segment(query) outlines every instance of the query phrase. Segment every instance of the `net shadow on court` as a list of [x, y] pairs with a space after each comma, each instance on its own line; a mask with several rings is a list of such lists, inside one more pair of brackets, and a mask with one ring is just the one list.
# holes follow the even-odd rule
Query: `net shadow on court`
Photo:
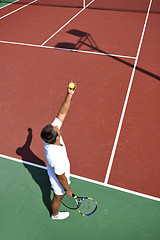
[[[57, 43], [54, 47], [60, 49], [60, 48], [62, 49], [81, 50], [79, 49], [83, 46], [85, 46], [89, 47], [89, 50], [95, 51], [103, 54], [115, 60], [132, 68], [134, 68], [134, 64], [131, 63], [121, 58], [108, 53], [107, 52], [100, 49], [95, 41], [91, 35], [91, 34], [76, 29], [72, 29], [68, 31], [65, 33], [70, 34], [78, 38], [78, 39], [76, 43], [66, 42], [61, 42]], [[136, 66], [136, 70], [137, 70], [151, 77], [160, 81], [160, 76], [157, 75], [140, 67]]]

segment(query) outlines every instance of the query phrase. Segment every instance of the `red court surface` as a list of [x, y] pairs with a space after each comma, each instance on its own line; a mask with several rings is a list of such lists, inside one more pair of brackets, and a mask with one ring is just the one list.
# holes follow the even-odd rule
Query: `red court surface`
[[[123, 56], [135, 57], [136, 56], [146, 17], [146, 12], [112, 11], [104, 11], [96, 9], [86, 9], [81, 13], [42, 47], [38, 46], [42, 44], [64, 24], [76, 14], [81, 9], [75, 8], [63, 8], [36, 5], [30, 6], [0, 20], [0, 45], [2, 74], [1, 103], [1, 154], [44, 165], [43, 144], [40, 138], [40, 132], [43, 126], [51, 122], [57, 113], [65, 95], [67, 83], [71, 81], [77, 82], [77, 90], [74, 96], [70, 111], [62, 129], [62, 133], [68, 149], [72, 173], [86, 178], [104, 182], [112, 153], [123, 108], [134, 65], [135, 59], [125, 58]], [[134, 77], [133, 83], [118, 142], [108, 183], [120, 187], [160, 198], [160, 181], [159, 174], [160, 166], [159, 161], [160, 157], [160, 129], [159, 125], [160, 115], [160, 93], [159, 64], [160, 60], [159, 49], [159, 42], [160, 36], [159, 25], [160, 15], [151, 13], [149, 17]], [[80, 46], [77, 50], [86, 50], [91, 52], [116, 54], [121, 56], [105, 56], [88, 53], [51, 49], [45, 47], [77, 48], [77, 41]], [[32, 128], [32, 136], [30, 136], [31, 145], [27, 142], [28, 128]], [[11, 9], [16, 7], [12, 5], [3, 9], [1, 16]], [[29, 44], [28, 46], [5, 43], [3, 41], [23, 43]], [[158, 6], [157, 1], [153, 1], [151, 10]], [[145, 1], [143, 9], [147, 9], [150, 1]], [[23, 147], [21, 151], [17, 151], [18, 147]], [[35, 47], [30, 44], [37, 44]]]
[[159, 186], [160, 178], [159, 176], [160, 168], [159, 162], [160, 158], [160, 145], [159, 141], [160, 137], [160, 79], [158, 76], [160, 71], [159, 65], [160, 61], [160, 46], [159, 42], [160, 38], [160, 33], [158, 23], [160, 19], [159, 15], [150, 15], [150, 16], [138, 64], [138, 67], [143, 68], [149, 72], [141, 71], [136, 71], [134, 82], [126, 114], [118, 147], [116, 154], [110, 179], [110, 183], [123, 187], [128, 187], [132, 182], [132, 189], [134, 190], [136, 185], [136, 190], [147, 193], [149, 191], [151, 195], [160, 196]]
[[[6, 22], [6, 18], [2, 19], [1, 21], [4, 27], [0, 29], [0, 35], [2, 36], [1, 40], [15, 41], [19, 42], [23, 42], [35, 44], [40, 44], [47, 39], [46, 38], [46, 37], [52, 35], [52, 33], [58, 30], [60, 26], [64, 24], [70, 18], [75, 15], [78, 11], [77, 9], [71, 8], [72, 9], [57, 8], [53, 10], [53, 7], [49, 7], [45, 6], [46, 7], [31, 5], [9, 16], [8, 17], [9, 21], [13, 22], [9, 25], [7, 20]], [[2, 9], [2, 14], [4, 14], [3, 12], [7, 9], [11, 7], [9, 6], [6, 8]], [[21, 5], [15, 4], [19, 6], [16, 7], [21, 7]], [[6, 30], [7, 27], [7, 32]]]
[[[16, 138], [13, 144], [13, 134], [9, 138], [11, 146], [9, 150], [7, 144], [2, 144], [3, 154], [7, 151], [9, 155], [17, 157], [15, 151], [17, 147], [21, 146], [25, 143], [28, 126], [32, 128], [36, 131], [35, 144], [33, 138], [32, 147], [39, 157], [44, 159], [42, 143], [39, 137], [40, 131], [44, 124], [52, 121], [59, 108], [58, 108], [65, 95], [65, 87], [69, 81], [76, 79], [77, 85], [77, 91], [72, 102], [71, 109], [63, 128], [64, 138], [66, 140], [72, 164], [72, 172], [76, 174], [101, 181], [104, 180], [110, 153], [114, 139], [129, 79], [132, 69], [125, 65], [108, 57], [72, 53], [55, 50], [42, 49], [29, 47], [3, 45], [1, 51], [3, 54], [3, 60], [7, 69], [5, 69], [5, 84], [4, 89], [1, 95], [2, 101], [6, 104], [3, 104], [2, 119], [7, 126], [11, 128]], [[112, 74], [108, 76], [108, 69], [112, 70]], [[2, 134], [5, 138], [5, 127]], [[107, 67], [103, 66], [105, 61]], [[113, 70], [118, 68], [118, 72]], [[95, 164], [96, 166], [96, 176], [95, 173]], [[19, 70], [16, 73], [15, 68]], [[9, 74], [7, 72], [9, 66]], [[20, 137], [21, 141], [17, 141]], [[95, 70], [95, 63], [97, 67]]]
[[[76, 18], [57, 35], [46, 43], [47, 46], [62, 47], [70, 48], [74, 47], [83, 35], [83, 33], [89, 34], [96, 44], [98, 49], [107, 53], [123, 55], [136, 57], [137, 47], [139, 43], [142, 30], [146, 14], [142, 14], [142, 12], [137, 10], [133, 13], [129, 11], [121, 11], [122, 7], [122, 1], [116, 5], [117, 7], [115, 10], [113, 7], [115, 5], [115, 1], [110, 1], [109, 5], [107, 0], [108, 7], [112, 11], [100, 11], [99, 12], [95, 1], [91, 4], [89, 9], [87, 9], [82, 13], [80, 18]], [[80, 47], [81, 50], [94, 50], [88, 44], [87, 40]], [[138, 5], [141, 10], [140, 5], [137, 1], [131, 2], [129, 0], [128, 9], [131, 9]], [[148, 7], [148, 2], [141, 1], [143, 12], [146, 12]], [[155, 1], [151, 9], [154, 12], [159, 10], [157, 1]], [[78, 36], [75, 31], [82, 32], [82, 36]], [[104, 1], [98, 1], [102, 3], [103, 6]], [[103, 31], [102, 28], [102, 22], [103, 24]], [[93, 12], [92, 9], [96, 9]], [[97, 13], [99, 17], [97, 19]], [[127, 9], [126, 2], [125, 4]], [[117, 8], [119, 11], [117, 12]], [[120, 4], [120, 6], [117, 5]]]
[[[123, 55], [126, 55], [134, 57], [136, 56], [137, 46], [139, 42], [142, 29], [145, 17], [145, 14], [135, 14], [125, 13], [118, 12], [118, 14], [114, 12], [102, 11], [100, 13], [96, 10], [86, 9], [79, 18], [77, 18], [73, 21], [57, 35], [46, 44], [50, 46], [56, 46], [63, 43], [63, 42], [68, 43], [72, 43], [76, 44], [79, 39], [80, 38], [73, 33], [72, 32], [73, 29], [81, 31], [90, 34], [99, 49], [108, 53]], [[87, 45], [83, 44], [80, 49], [85, 50], [91, 50], [91, 48]], [[86, 41], [88, 45], [90, 43]], [[103, 25], [103, 31], [102, 28], [102, 23]], [[97, 18], [97, 13], [99, 14]]]

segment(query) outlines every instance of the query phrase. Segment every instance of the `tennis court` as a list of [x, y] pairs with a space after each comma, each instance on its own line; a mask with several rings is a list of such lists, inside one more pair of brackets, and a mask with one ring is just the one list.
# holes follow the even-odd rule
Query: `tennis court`
[[[160, 4], [159, 0], [121, 1], [97, 0], [92, 1], [74, 0], [38, 0], [32, 1], [26, 0], [18, 1], [2, 0], [0, 4], [0, 29], [1, 103], [1, 153], [0, 157], [1, 167], [0, 181], [1, 185], [1, 239], [36, 239], [70, 238], [85, 239], [137, 239], [158, 240], [160, 236], [159, 224], [160, 218], [160, 160], [160, 124], [160, 70], [159, 66], [160, 58], [159, 44], [160, 36], [159, 24], [160, 20]], [[62, 129], [62, 134], [65, 140], [71, 164], [72, 182], [71, 187], [76, 194], [94, 197], [98, 203], [98, 209], [92, 216], [86, 217], [81, 216], [77, 211], [70, 211], [72, 216], [64, 221], [53, 222], [49, 217], [49, 207], [52, 195], [47, 175], [40, 132], [44, 125], [52, 122], [65, 96], [66, 87], [69, 81], [77, 82], [77, 89], [72, 102], [71, 107]]]

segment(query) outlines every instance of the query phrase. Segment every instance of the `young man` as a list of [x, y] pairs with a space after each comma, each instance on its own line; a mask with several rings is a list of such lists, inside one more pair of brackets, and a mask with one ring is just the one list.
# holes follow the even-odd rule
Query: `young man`
[[69, 216], [69, 212], [61, 212], [57, 211], [59, 210], [60, 203], [63, 198], [65, 194], [72, 196], [72, 191], [69, 185], [70, 183], [70, 165], [65, 146], [61, 134], [60, 129], [65, 118], [70, 107], [71, 100], [75, 91], [75, 89], [71, 89], [68, 87], [66, 96], [64, 101], [61, 107], [56, 118], [54, 119], [53, 123], [48, 125], [44, 127], [41, 133], [41, 138], [43, 139], [44, 143], [44, 153], [47, 163], [47, 169], [49, 177], [52, 187], [54, 191], [54, 197], [51, 204], [52, 212], [51, 218], [55, 220], [60, 219], [64, 219], [68, 217]]

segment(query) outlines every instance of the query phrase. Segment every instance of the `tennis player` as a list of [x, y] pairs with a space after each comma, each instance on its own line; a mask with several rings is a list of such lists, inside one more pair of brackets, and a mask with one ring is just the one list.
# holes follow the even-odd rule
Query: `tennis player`
[[64, 219], [68, 217], [69, 216], [69, 212], [60, 212], [59, 209], [60, 204], [65, 194], [72, 196], [72, 191], [69, 184], [70, 184], [70, 163], [67, 154], [66, 148], [62, 138], [60, 130], [63, 122], [67, 114], [70, 107], [71, 100], [75, 91], [75, 89], [71, 89], [68, 87], [66, 96], [64, 101], [61, 106], [57, 116], [54, 120], [53, 123], [48, 125], [44, 127], [41, 133], [41, 138], [43, 139], [44, 143], [44, 153], [47, 163], [47, 169], [49, 177], [52, 187], [54, 191], [54, 197], [51, 203], [52, 214], [51, 217], [54, 220]]

